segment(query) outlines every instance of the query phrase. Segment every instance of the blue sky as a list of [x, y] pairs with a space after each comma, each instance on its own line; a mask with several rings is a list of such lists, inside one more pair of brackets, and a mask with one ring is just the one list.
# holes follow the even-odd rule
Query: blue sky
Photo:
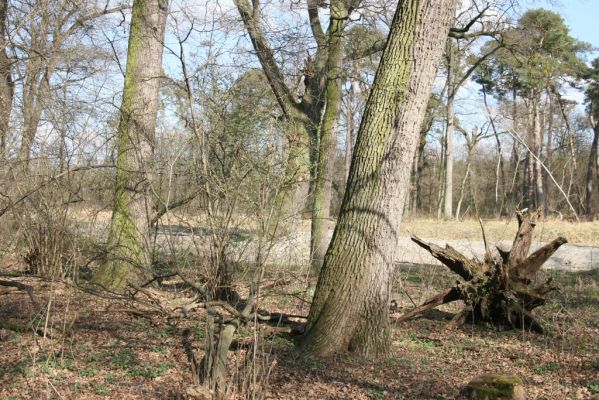
[[[529, 0], [521, 4], [527, 8], [536, 8], [540, 7], [552, 10], [562, 15], [571, 31], [571, 35], [580, 40], [590, 43], [594, 48], [599, 48], [599, 0], [566, 0], [558, 2], [554, 1], [533, 1]], [[595, 56], [599, 55], [599, 52], [595, 52]]]

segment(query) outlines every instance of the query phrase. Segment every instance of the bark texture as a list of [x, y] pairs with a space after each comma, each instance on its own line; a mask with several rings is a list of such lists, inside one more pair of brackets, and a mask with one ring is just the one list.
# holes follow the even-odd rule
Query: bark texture
[[596, 122], [593, 128], [594, 132], [594, 136], [590, 151], [587, 167], [585, 204], [585, 208], [587, 219], [592, 221], [594, 217], [593, 202], [594, 181], [599, 173], [598, 143], [599, 141], [599, 122]]
[[0, 0], [0, 162], [6, 157], [6, 144], [8, 137], [9, 122], [12, 105], [14, 90], [11, 71], [11, 61], [7, 53], [7, 16], [8, 0]]
[[310, 311], [307, 329], [301, 347], [307, 353], [322, 355], [347, 349], [369, 356], [385, 355], [389, 348], [390, 336], [388, 313], [389, 285], [401, 218], [411, 167], [428, 98], [455, 8], [455, 0], [407, 0], [399, 3], [359, 130], [346, 190], [336, 228], [325, 258]]
[[558, 288], [553, 286], [550, 279], [539, 285], [530, 287], [531, 283], [545, 261], [562, 245], [568, 241], [564, 237], [559, 237], [529, 255], [533, 231], [541, 212], [522, 211], [517, 213], [519, 228], [510, 251], [498, 250], [501, 257], [494, 259], [487, 247], [483, 262], [467, 258], [449, 245], [444, 248], [424, 241], [413, 235], [412, 240], [430, 253], [451, 270], [463, 279], [455, 286], [433, 297], [418, 307], [400, 317], [397, 321], [404, 321], [424, 313], [440, 305], [459, 300], [464, 301], [465, 307], [449, 322], [448, 327], [456, 327], [468, 321], [486, 321], [501, 329], [520, 328], [543, 333], [543, 326], [532, 314], [533, 309], [544, 304], [546, 294]]
[[113, 213], [111, 222], [106, 260], [95, 278], [96, 283], [115, 290], [121, 290], [128, 284], [137, 285], [152, 277], [151, 260], [150, 222], [153, 207], [152, 195], [150, 190], [153, 152], [153, 146], [158, 106], [158, 93], [161, 73], [164, 33], [168, 4], [165, 0], [136, 0], [133, 4], [121, 114], [117, 135], [117, 159], [116, 182]]
[[320, 271], [328, 245], [328, 235], [332, 179], [338, 122], [341, 99], [342, 61], [342, 50], [344, 29], [349, 15], [343, 0], [333, 0], [329, 9], [331, 13], [328, 40], [328, 54], [327, 67], [326, 106], [322, 121], [320, 125], [318, 160], [313, 186], [313, 199], [311, 233], [311, 263], [314, 271]]
[[[319, 7], [323, 7], [323, 3], [317, 0], [307, 0], [306, 5], [311, 32], [316, 45], [316, 51], [313, 56], [307, 55], [303, 72], [305, 89], [301, 99], [296, 97], [285, 82], [285, 78], [275, 59], [274, 54], [260, 25], [260, 0], [233, 0], [236, 6], [273, 92], [285, 117], [295, 127], [289, 131], [293, 137], [288, 137], [290, 152], [287, 182], [301, 181], [303, 176], [309, 175], [310, 181], [310, 193], [312, 211], [311, 238], [311, 246], [312, 264], [317, 271], [320, 267], [328, 244], [328, 230], [333, 168], [338, 113], [341, 93], [339, 79], [342, 45], [341, 41], [348, 14], [360, 4], [360, 0], [337, 0], [330, 2], [331, 18], [327, 32], [323, 30], [319, 15]], [[292, 207], [295, 214], [300, 214], [303, 204]], [[297, 185], [289, 185], [290, 192]], [[309, 156], [305, 157], [306, 149]]]
[[455, 95], [457, 88], [454, 83], [453, 58], [453, 50], [451, 40], [449, 37], [446, 53], [447, 71], [447, 90], [448, 92], [446, 110], [447, 116], [446, 124], [445, 161], [445, 182], [444, 205], [444, 218], [452, 218], [453, 214], [453, 146], [454, 122], [454, 105]]

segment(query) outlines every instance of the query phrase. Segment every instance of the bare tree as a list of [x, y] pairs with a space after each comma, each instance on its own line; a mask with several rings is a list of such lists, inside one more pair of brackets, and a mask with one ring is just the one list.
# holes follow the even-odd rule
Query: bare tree
[[162, 62], [163, 43], [168, 4], [165, 0], [136, 0], [133, 5], [127, 57], [127, 62], [119, 125], [117, 133], [116, 185], [114, 196], [114, 204], [105, 263], [95, 276], [95, 281], [102, 286], [121, 290], [128, 284], [138, 285], [151, 278], [152, 245], [150, 238], [150, 225], [153, 209], [153, 194], [151, 190], [154, 140]]
[[7, 26], [7, 18], [8, 0], [1, 0], [0, 3], [0, 161], [3, 161], [6, 154], [6, 145], [9, 126], [9, 121], [11, 112], [14, 89], [12, 78], [12, 61], [7, 53], [8, 47], [7, 39], [8, 35]]
[[20, 19], [15, 40], [11, 41], [10, 45], [19, 60], [20, 68], [15, 72], [21, 85], [22, 99], [22, 128], [21, 141], [18, 151], [18, 158], [24, 170], [28, 170], [33, 147], [48, 99], [51, 95], [52, 84], [56, 73], [69, 62], [73, 61], [69, 56], [76, 48], [79, 42], [75, 39], [82, 32], [89, 28], [90, 24], [99, 17], [129, 8], [126, 4], [115, 7], [92, 5], [83, 0], [79, 1], [57, 0], [45, 2], [31, 2], [23, 0], [13, 18]]

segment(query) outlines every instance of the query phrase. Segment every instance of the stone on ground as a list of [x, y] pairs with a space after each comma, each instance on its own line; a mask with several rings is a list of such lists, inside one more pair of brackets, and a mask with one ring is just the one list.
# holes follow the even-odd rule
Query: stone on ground
[[491, 374], [485, 374], [476, 377], [462, 390], [467, 399], [476, 400], [525, 400], [526, 398], [523, 382], [519, 377], [511, 375]]

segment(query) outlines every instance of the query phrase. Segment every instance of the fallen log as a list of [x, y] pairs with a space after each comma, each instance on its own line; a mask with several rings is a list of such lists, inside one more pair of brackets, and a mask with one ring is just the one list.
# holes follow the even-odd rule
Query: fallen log
[[531, 311], [545, 303], [547, 294], [558, 288], [552, 284], [551, 279], [537, 286], [531, 287], [534, 277], [548, 258], [562, 245], [567, 242], [566, 238], [560, 236], [529, 255], [533, 232], [538, 220], [540, 213], [523, 210], [516, 213], [518, 220], [518, 230], [510, 251], [498, 249], [500, 257], [492, 257], [485, 240], [485, 256], [483, 261], [467, 258], [449, 245], [444, 248], [424, 241], [413, 235], [412, 240], [421, 247], [427, 250], [453, 272], [460, 276], [462, 280], [457, 282], [455, 286], [440, 293], [426, 301], [421, 305], [399, 317], [396, 321], [403, 321], [413, 318], [441, 305], [460, 300], [464, 302], [466, 306], [448, 323], [447, 328], [455, 328], [467, 322], [488, 322], [501, 329], [520, 328], [542, 333], [544, 328]]

